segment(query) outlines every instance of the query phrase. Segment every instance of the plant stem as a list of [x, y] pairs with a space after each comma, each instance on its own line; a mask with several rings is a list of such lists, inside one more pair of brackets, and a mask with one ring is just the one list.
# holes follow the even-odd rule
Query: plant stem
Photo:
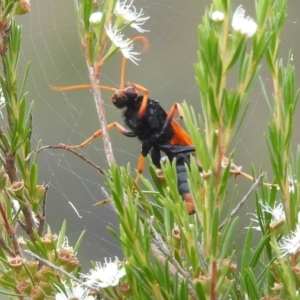
[[108, 134], [107, 131], [107, 124], [105, 114], [104, 105], [103, 100], [101, 96], [101, 92], [99, 86], [99, 80], [97, 75], [95, 72], [94, 68], [90, 66], [87, 64], [90, 79], [94, 98], [98, 116], [99, 120], [102, 130], [103, 134], [101, 135], [103, 136], [104, 148], [109, 165], [111, 165], [115, 163], [115, 158], [114, 160], [113, 152], [110, 139]]

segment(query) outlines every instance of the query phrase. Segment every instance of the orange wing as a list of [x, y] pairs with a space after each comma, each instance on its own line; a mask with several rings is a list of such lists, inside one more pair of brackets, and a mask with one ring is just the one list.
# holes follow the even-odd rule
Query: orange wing
[[193, 145], [192, 139], [191, 138], [183, 128], [174, 120], [172, 120], [171, 123], [172, 128], [174, 133], [172, 138], [170, 141], [171, 144], [176, 145], [185, 145], [189, 146]]

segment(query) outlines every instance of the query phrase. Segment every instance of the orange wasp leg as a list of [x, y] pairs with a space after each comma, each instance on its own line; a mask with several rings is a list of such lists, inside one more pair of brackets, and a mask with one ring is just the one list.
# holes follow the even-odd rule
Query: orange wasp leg
[[[103, 133], [102, 129], [101, 129], [97, 131], [91, 136], [82, 143], [78, 145], [70, 146], [71, 145], [60, 144], [60, 146], [67, 149], [71, 149], [73, 150], [85, 147], [87, 145], [93, 140], [101, 136]], [[132, 132], [127, 130], [117, 122], [113, 122], [106, 127], [108, 131], [114, 127], [121, 133], [126, 136], [131, 136], [132, 134]]]
[[143, 172], [144, 168], [145, 161], [145, 157], [141, 155], [139, 157], [137, 171], [138, 169], [138, 173], [137, 176], [135, 180], [136, 184], [138, 182]]
[[141, 106], [138, 113], [138, 118], [139, 120], [143, 118], [147, 107], [148, 105], [149, 95], [149, 91], [145, 88], [137, 84], [132, 83], [128, 84], [134, 87], [134, 88], [142, 93], [143, 93], [143, 98]]
[[[95, 139], [102, 136], [103, 132], [101, 128], [100, 130], [96, 131], [92, 136], [87, 139], [82, 143], [78, 145], [74, 145], [74, 146], [63, 144], [59, 144], [60, 147], [67, 149], [75, 150], [76, 149], [83, 148], [89, 144]], [[106, 127], [108, 131], [109, 130], [113, 128], [116, 128], [119, 132], [128, 137], [134, 137], [134, 136], [133, 132], [129, 131], [123, 127], [123, 126], [116, 122], [113, 122]], [[145, 162], [145, 157], [141, 155], [140, 155], [137, 168], [138, 170], [138, 174], [134, 182], [138, 182], [143, 171]]]
[[171, 121], [173, 118], [176, 112], [178, 112], [180, 118], [182, 119], [184, 116], [183, 108], [182, 107], [179, 103], [175, 103], [171, 108], [166, 119]]
[[178, 113], [180, 118], [182, 119], [184, 117], [184, 113], [182, 107], [179, 103], [175, 103], [171, 108], [169, 112], [168, 113], [165, 123], [162, 129], [162, 132], [164, 132], [166, 128], [167, 127], [171, 124], [176, 133], [177, 132], [180, 131], [181, 133], [180, 132], [179, 136], [175, 133], [170, 141], [171, 144], [180, 144], [191, 145], [193, 144], [191, 138], [182, 128], [177, 122], [173, 120], [175, 113]]

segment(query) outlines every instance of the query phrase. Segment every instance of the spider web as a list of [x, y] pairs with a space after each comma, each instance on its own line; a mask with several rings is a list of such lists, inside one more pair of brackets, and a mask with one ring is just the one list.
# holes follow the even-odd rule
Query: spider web
[[[58, 93], [51, 90], [50, 85], [64, 86], [89, 82], [84, 58], [77, 33], [77, 20], [72, 0], [31, 0], [31, 14], [20, 17], [17, 21], [23, 28], [23, 47], [20, 64], [24, 70], [28, 61], [32, 61], [28, 82], [29, 99], [34, 99], [33, 145], [42, 140], [42, 145], [55, 145], [62, 143], [74, 145], [82, 142], [100, 128], [93, 99], [89, 90], [73, 91], [65, 93]], [[151, 31], [146, 34], [150, 42], [149, 52], [141, 55], [142, 59], [138, 67], [128, 62], [126, 73], [126, 80], [140, 84], [148, 89], [152, 98], [158, 100], [167, 111], [173, 103], [185, 100], [199, 112], [199, 94], [194, 77], [194, 64], [197, 60], [198, 39], [197, 34], [197, 27], [201, 20], [205, 7], [210, 5], [210, 1], [193, 1], [187, 5], [185, 1], [176, 0], [156, 1], [135, 0], [135, 7], [143, 9], [150, 18], [143, 27]], [[50, 185], [47, 203], [47, 220], [54, 232], [59, 230], [63, 220], [67, 218], [67, 234], [70, 245], [74, 244], [80, 233], [85, 229], [86, 233], [80, 253], [81, 262], [92, 260], [101, 260], [105, 257], [120, 255], [121, 251], [119, 244], [107, 230], [107, 226], [119, 230], [113, 210], [109, 206], [93, 207], [95, 203], [106, 198], [102, 191], [104, 185], [102, 176], [93, 168], [72, 154], [62, 150], [49, 150], [39, 153], [39, 181]], [[252, 161], [258, 170], [260, 166], [269, 173], [271, 171], [263, 134], [267, 131], [269, 112], [258, 85], [250, 97], [250, 106], [245, 120], [232, 145], [235, 150], [235, 163], [243, 166], [243, 171], [250, 171]], [[296, 32], [300, 31], [298, 12], [300, 8], [296, 0], [290, 4], [288, 19], [282, 38], [282, 56], [286, 59], [288, 51], [292, 48], [294, 63], [297, 64], [300, 51]], [[126, 166], [129, 161], [132, 167], [136, 166], [140, 148], [138, 141], [124, 137], [114, 130], [110, 134], [115, 155], [119, 164]], [[114, 87], [119, 87], [120, 57], [117, 55], [104, 66], [100, 83]], [[80, 152], [103, 169], [108, 168], [102, 142], [99, 138]], [[109, 103], [110, 93], [103, 92], [103, 97], [107, 99], [106, 108], [108, 123], [115, 121], [122, 123], [120, 112]], [[241, 199], [251, 186], [251, 182], [242, 182], [238, 195]], [[269, 73], [263, 72], [262, 77], [267, 89], [271, 89], [271, 79]], [[240, 1], [245, 7], [248, 15], [253, 15], [254, 6], [246, 1]], [[242, 214], [254, 210], [254, 203], [243, 206]], [[295, 141], [299, 141], [299, 133], [295, 131]], [[72, 206], [76, 207], [79, 217]], [[135, 34], [129, 31], [128, 36]]]

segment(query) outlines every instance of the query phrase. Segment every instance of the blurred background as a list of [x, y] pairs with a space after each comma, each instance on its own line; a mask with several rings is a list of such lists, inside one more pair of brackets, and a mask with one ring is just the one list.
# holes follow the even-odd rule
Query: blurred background
[[[44, 145], [55, 145], [59, 143], [74, 144], [80, 143], [99, 129], [99, 123], [91, 91], [85, 90], [60, 93], [50, 90], [49, 85], [60, 86], [89, 83], [85, 61], [77, 32], [77, 20], [73, 0], [31, 0], [31, 12], [16, 19], [23, 29], [22, 53], [20, 63], [20, 78], [28, 62], [31, 64], [27, 87], [29, 101], [34, 101], [33, 120], [33, 149], [39, 140]], [[141, 60], [137, 66], [129, 62], [126, 73], [126, 81], [135, 82], [147, 88], [150, 92], [150, 97], [159, 101], [167, 111], [174, 102], [188, 101], [197, 112], [201, 112], [198, 89], [195, 82], [194, 65], [197, 61], [198, 38], [197, 31], [206, 7], [210, 6], [210, 1], [192, 1], [170, 0], [157, 1], [135, 0], [134, 4], [138, 10], [143, 8], [145, 15], [151, 17], [142, 28], [149, 30], [146, 35], [150, 43], [149, 51], [141, 55]], [[102, 176], [93, 168], [69, 152], [61, 150], [47, 150], [39, 153], [39, 183], [43, 182], [50, 185], [47, 201], [47, 220], [53, 232], [59, 231], [63, 219], [67, 219], [67, 234], [70, 246], [74, 244], [82, 230], [87, 230], [79, 256], [84, 268], [88, 269], [90, 260], [102, 261], [104, 257], [118, 256], [122, 259], [120, 246], [113, 236], [108, 232], [107, 227], [118, 230], [113, 210], [109, 206], [93, 207], [93, 204], [106, 198], [101, 189], [104, 185]], [[259, 85], [257, 84], [249, 97], [250, 105], [246, 117], [229, 150], [235, 151], [235, 163], [249, 173], [253, 162], [257, 171], [261, 168], [267, 173], [270, 180], [272, 177], [266, 144], [264, 139], [270, 115]], [[287, 21], [282, 35], [281, 56], [285, 62], [291, 49], [293, 58], [299, 79], [300, 31], [300, 1], [290, 0]], [[124, 137], [113, 129], [110, 134], [115, 157], [119, 165], [126, 166], [129, 162], [134, 171], [141, 146], [137, 140]], [[104, 66], [100, 83], [114, 87], [119, 87], [119, 79], [121, 55], [117, 54]], [[85, 156], [104, 169], [108, 168], [101, 138], [81, 151]], [[121, 113], [110, 102], [111, 93], [103, 91], [103, 97], [106, 101], [106, 112], [108, 123], [115, 121], [122, 123]], [[233, 179], [233, 185], [238, 184], [238, 201], [242, 198], [250, 188], [252, 183], [242, 178]], [[252, 213], [255, 212], [253, 196], [239, 213], [244, 216], [247, 225]], [[236, 2], [236, 7], [243, 3], [247, 15], [254, 17], [254, 1], [245, 1]], [[271, 91], [271, 75], [263, 69], [261, 75], [267, 90]], [[299, 141], [299, 117], [294, 127], [294, 151]], [[137, 33], [129, 29], [125, 34], [132, 38]], [[80, 216], [76, 214], [70, 203], [76, 207]]]

